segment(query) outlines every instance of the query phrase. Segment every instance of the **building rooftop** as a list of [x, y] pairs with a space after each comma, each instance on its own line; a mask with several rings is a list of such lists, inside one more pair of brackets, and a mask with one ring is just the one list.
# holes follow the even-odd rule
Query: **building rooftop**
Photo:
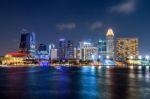
[[112, 29], [110, 27], [107, 32], [106, 36], [114, 36], [114, 33]]
[[8, 53], [5, 55], [9, 55], [13, 57], [21, 57], [28, 56], [32, 56], [30, 54], [19, 52], [12, 52]]

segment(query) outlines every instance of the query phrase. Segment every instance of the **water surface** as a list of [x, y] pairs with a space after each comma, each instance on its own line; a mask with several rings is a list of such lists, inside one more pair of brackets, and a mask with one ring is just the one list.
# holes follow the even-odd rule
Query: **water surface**
[[148, 67], [132, 67], [128, 68], [108, 67], [96, 67], [92, 66], [74, 67], [69, 67], [59, 66], [57, 67], [23, 67], [19, 68], [11, 67], [1, 67], [0, 70], [0, 99], [150, 99], [150, 68]]

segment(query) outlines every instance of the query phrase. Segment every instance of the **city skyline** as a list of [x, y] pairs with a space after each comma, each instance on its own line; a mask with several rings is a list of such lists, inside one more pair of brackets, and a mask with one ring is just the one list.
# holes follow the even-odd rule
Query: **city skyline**
[[[148, 27], [150, 22], [149, 21], [148, 6], [149, 0], [116, 0], [112, 1], [106, 0], [101, 0], [87, 1], [83, 1], [75, 0], [77, 1], [72, 0], [72, 1], [67, 0], [57, 1], [59, 0], [53, 1], [44, 1], [26, 0], [18, 1], [20, 0], [9, 1], [11, 0], [1, 1], [0, 6], [1, 4], [1, 10], [2, 15], [0, 17], [1, 21], [0, 26], [1, 37], [0, 38], [0, 46], [5, 46], [0, 48], [0, 54], [4, 54], [18, 49], [20, 34], [21, 29], [24, 28], [32, 32], [32, 31], [36, 33], [37, 40], [37, 44], [43, 43], [46, 44], [53, 43], [57, 44], [59, 38], [64, 38], [72, 40], [76, 42], [87, 39], [97, 40], [105, 38], [106, 33], [108, 28], [113, 28], [115, 35], [115, 39], [121, 37], [139, 37], [139, 50], [141, 54], [150, 54], [149, 52], [150, 48], [145, 45], [148, 45], [150, 34], [146, 32], [150, 31]], [[120, 10], [117, 9], [120, 8]]]
[[0, 76], [0, 99], [76, 99], [149, 99], [150, 95], [150, 48], [149, 44], [150, 40], [150, 27], [150, 15], [149, 11], [150, 7], [150, 0], [0, 0]]

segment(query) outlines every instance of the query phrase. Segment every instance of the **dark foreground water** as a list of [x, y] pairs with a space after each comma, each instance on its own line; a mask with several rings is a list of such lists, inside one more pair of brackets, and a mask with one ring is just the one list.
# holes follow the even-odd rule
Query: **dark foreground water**
[[0, 99], [150, 99], [150, 68], [148, 67], [142, 67], [132, 68], [134, 67], [126, 68], [121, 68], [99, 67], [93, 67], [95, 66], [87, 67], [88, 66], [80, 67], [64, 67], [60, 66], [62, 67], [33, 67], [11, 68], [0, 68]]

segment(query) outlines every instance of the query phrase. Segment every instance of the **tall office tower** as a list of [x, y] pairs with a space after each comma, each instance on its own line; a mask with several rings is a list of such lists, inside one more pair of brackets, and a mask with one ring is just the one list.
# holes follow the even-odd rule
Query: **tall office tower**
[[102, 58], [106, 58], [107, 49], [106, 51], [107, 45], [106, 40], [102, 40], [100, 39], [97, 44], [98, 50], [98, 52], [99, 58], [104, 59]]
[[129, 58], [131, 55], [133, 58], [138, 56], [138, 38], [118, 38], [117, 40], [116, 49], [117, 47], [116, 52], [116, 59], [119, 61], [124, 61], [127, 59], [125, 58]]
[[83, 53], [82, 49], [89, 47], [93, 47], [93, 44], [87, 41], [83, 41], [79, 42], [79, 48], [77, 50], [77, 56], [78, 58], [83, 60], [83, 56], [84, 58]]
[[66, 52], [66, 58], [69, 59], [73, 59], [74, 57], [74, 48], [73, 41], [72, 40], [68, 40], [67, 42], [67, 46], [66, 49], [67, 47]]
[[66, 53], [66, 44], [65, 39], [59, 39], [58, 54], [58, 56], [59, 60], [67, 58], [65, 57]]
[[107, 41], [105, 42], [107, 42], [107, 46], [106, 51], [107, 49], [107, 55], [110, 59], [114, 59], [114, 53], [115, 55], [114, 51], [115, 53], [114, 48], [114, 33], [112, 29], [111, 28], [109, 29], [108, 30], [106, 34]]
[[21, 52], [29, 53], [33, 55], [34, 56], [36, 52], [36, 48], [34, 47], [36, 47], [36, 43], [35, 34], [34, 32], [27, 32], [27, 30], [23, 29], [21, 32], [21, 37], [20, 44], [19, 48]]

